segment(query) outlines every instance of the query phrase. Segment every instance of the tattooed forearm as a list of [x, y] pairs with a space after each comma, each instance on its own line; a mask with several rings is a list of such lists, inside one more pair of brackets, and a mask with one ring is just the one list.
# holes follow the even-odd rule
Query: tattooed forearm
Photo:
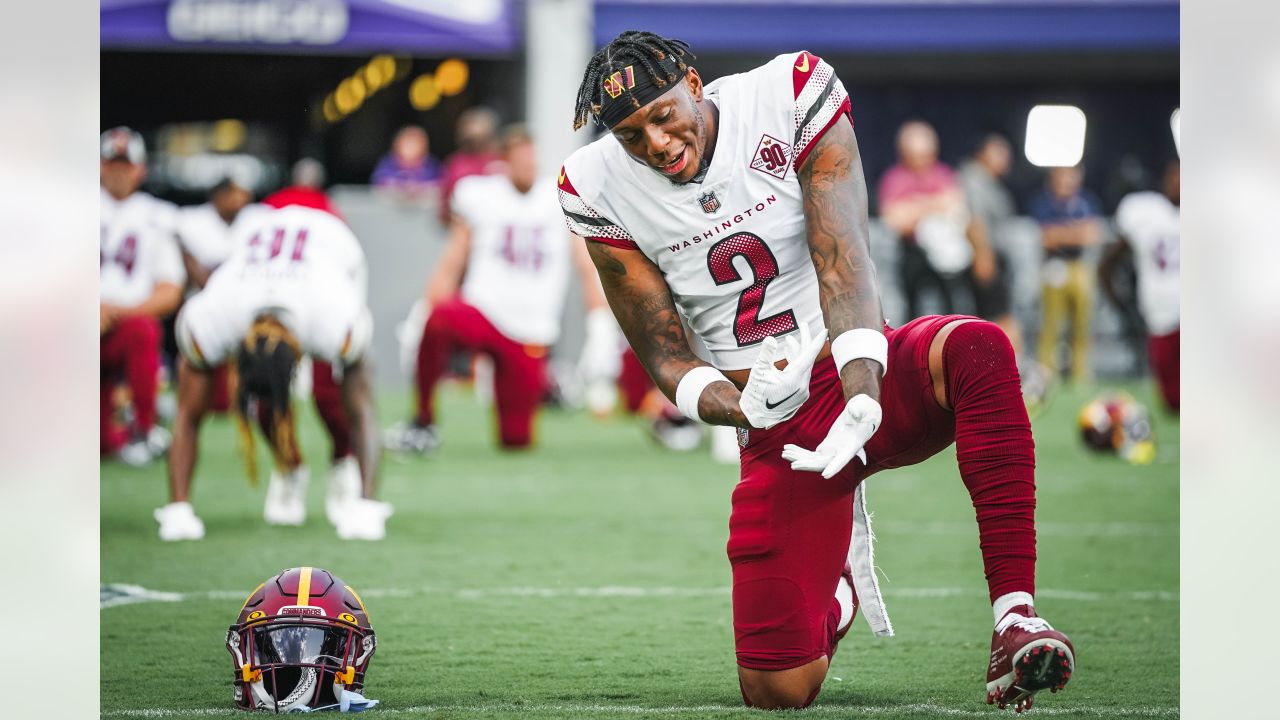
[[[846, 120], [838, 120], [821, 138], [799, 170], [798, 178], [802, 187], [805, 217], [811, 256], [818, 277], [820, 302], [831, 338], [853, 328], [882, 329], [884, 323], [875, 271], [870, 255], [866, 183], [852, 126]], [[882, 368], [871, 360], [858, 360], [847, 364], [840, 375], [846, 396], [864, 393], [878, 399]]]
[[[690, 348], [678, 311], [661, 272], [639, 251], [613, 248], [596, 242], [588, 242], [588, 250], [600, 276], [605, 296], [631, 346], [659, 389], [674, 402], [676, 389], [681, 378], [692, 369], [707, 364], [695, 356]], [[738, 406], [739, 391], [730, 382], [709, 385], [700, 397], [699, 413], [703, 420], [713, 424], [748, 426]]]

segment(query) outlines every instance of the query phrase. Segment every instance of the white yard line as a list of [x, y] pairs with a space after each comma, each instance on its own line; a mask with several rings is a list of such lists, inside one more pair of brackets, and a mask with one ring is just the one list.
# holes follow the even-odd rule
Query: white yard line
[[[632, 705], [582, 704], [535, 704], [494, 703], [480, 704], [427, 705], [397, 708], [378, 705], [372, 717], [394, 715], [420, 715], [432, 713], [461, 713], [482, 715], [499, 712], [520, 713], [545, 713], [607, 715], [666, 715], [729, 712], [758, 717], [758, 713], [739, 705], [709, 705], [649, 707]], [[826, 716], [841, 717], [911, 713], [929, 717], [993, 718], [999, 716], [990, 708], [985, 707], [970, 709], [946, 706], [933, 703], [914, 703], [898, 705], [837, 706], [817, 704], [804, 711], [805, 716]], [[1084, 706], [1046, 707], [1038, 705], [1030, 711], [1035, 716], [1135, 717], [1150, 718], [1179, 717], [1179, 707], [1143, 707], [1123, 708]], [[102, 712], [102, 718], [225, 717], [244, 714], [232, 708], [211, 708], [184, 710], [152, 708]]]
[[[372, 588], [360, 590], [363, 598], [408, 598], [429, 595], [443, 595], [465, 600], [479, 600], [508, 597], [553, 599], [558, 598], [665, 598], [729, 597], [729, 587], [712, 587], [702, 588], [661, 586], [653, 587], [612, 586], [566, 588], [513, 586], [488, 588], [454, 588], [432, 587], [406, 588]], [[243, 601], [248, 594], [248, 590], [216, 590], [181, 593], [152, 590], [134, 584], [106, 584], [101, 587], [100, 609], [145, 602], [176, 602], [200, 600], [224, 600]], [[1177, 591], [1153, 590], [1101, 592], [1042, 588], [1036, 594], [1038, 598], [1087, 602], [1149, 601], [1178, 603], [1181, 597]], [[988, 590], [978, 587], [900, 587], [886, 586], [883, 593], [889, 598], [930, 599], [934, 598], [985, 597]]]

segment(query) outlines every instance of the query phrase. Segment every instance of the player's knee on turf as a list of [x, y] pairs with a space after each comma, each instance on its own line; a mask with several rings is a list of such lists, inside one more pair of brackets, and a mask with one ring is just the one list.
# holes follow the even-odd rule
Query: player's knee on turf
[[739, 667], [739, 677], [744, 701], [748, 706], [766, 710], [783, 709], [802, 709], [808, 707], [818, 695], [828, 666], [827, 659], [823, 657], [800, 667], [777, 671], [768, 671]]

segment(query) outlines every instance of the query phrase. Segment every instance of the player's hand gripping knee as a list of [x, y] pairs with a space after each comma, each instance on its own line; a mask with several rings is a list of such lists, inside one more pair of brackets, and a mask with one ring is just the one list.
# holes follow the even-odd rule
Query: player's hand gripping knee
[[857, 455], [866, 464], [866, 456], [863, 448], [879, 427], [882, 419], [881, 406], [876, 400], [865, 394], [859, 394], [849, 400], [824, 439], [815, 450], [808, 450], [793, 444], [785, 445], [781, 456], [790, 463], [793, 470], [821, 472], [824, 478], [830, 478], [839, 472]]
[[[767, 429], [791, 418], [808, 399], [810, 378], [814, 363], [825, 342], [827, 334], [825, 329], [815, 337], [811, 333], [807, 325], [801, 323], [798, 334], [793, 334], [780, 343], [776, 337], [765, 338], [738, 403], [748, 421], [754, 428]], [[784, 370], [779, 370], [775, 363], [784, 359], [788, 362]]]

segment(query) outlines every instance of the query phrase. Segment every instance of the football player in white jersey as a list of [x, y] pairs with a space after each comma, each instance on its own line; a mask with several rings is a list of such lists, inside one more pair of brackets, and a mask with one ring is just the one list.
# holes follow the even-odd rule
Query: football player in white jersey
[[1118, 303], [1118, 295], [1113, 285], [1112, 269], [1125, 252], [1131, 252], [1136, 271], [1138, 307], [1147, 327], [1149, 360], [1166, 407], [1176, 413], [1180, 408], [1180, 161], [1174, 160], [1166, 165], [1159, 192], [1148, 191], [1132, 193], [1122, 200], [1114, 216], [1119, 238], [1108, 250], [1099, 267], [1103, 289], [1112, 300]]
[[182, 358], [179, 368], [178, 407], [169, 467], [171, 503], [155, 511], [163, 540], [200, 539], [204, 528], [188, 498], [196, 456], [199, 424], [208, 406], [212, 370], [224, 363], [236, 363], [238, 382], [236, 401], [251, 479], [256, 476], [252, 437], [247, 418], [252, 402], [275, 459], [264, 514], [270, 524], [297, 525], [304, 521], [307, 472], [298, 447], [289, 389], [295, 366], [303, 353], [342, 369], [341, 386], [360, 472], [355, 482], [330, 488], [325, 510], [343, 539], [382, 539], [391, 507], [374, 499], [379, 446], [374, 400], [365, 356], [372, 338], [372, 319], [366, 305], [366, 265], [359, 242], [343, 222], [324, 212], [299, 206], [264, 212], [239, 232], [231, 256], [213, 273], [206, 287], [183, 306], [176, 327]]
[[[252, 204], [252, 192], [229, 177], [215, 185], [209, 192], [209, 202], [194, 206], [181, 208], [178, 214], [176, 231], [188, 280], [188, 297], [203, 288], [211, 274], [231, 253], [235, 224], [249, 221], [253, 213], [260, 208]], [[219, 413], [227, 412], [230, 408], [228, 369], [224, 366], [215, 371], [213, 392], [209, 409]]]
[[636, 354], [662, 391], [690, 418], [739, 428], [741, 479], [733, 492], [728, 553], [733, 571], [733, 615], [741, 690], [747, 704], [767, 708], [804, 708], [820, 690], [832, 654], [860, 605], [875, 633], [893, 634], [875, 579], [862, 480], [876, 471], [918, 463], [955, 442], [961, 475], [974, 503], [995, 624], [987, 681], [988, 702], [1025, 710], [1037, 691], [1064, 686], [1074, 666], [1073, 646], [1034, 612], [1035, 526], [1034, 448], [1008, 336], [994, 323], [959, 316], [925, 317], [892, 329], [883, 320], [869, 247], [866, 190], [847, 93], [831, 67], [810, 52], [786, 53], [760, 67], [704, 85], [685, 42], [629, 30], [592, 57], [579, 90], [575, 128], [594, 118], [610, 133], [569, 157], [559, 178], [560, 199], [570, 230], [586, 239], [610, 305]]
[[387, 444], [395, 450], [424, 452], [439, 444], [435, 428], [434, 393], [453, 349], [466, 349], [489, 356], [494, 361], [494, 393], [500, 446], [511, 450], [531, 446], [535, 413], [546, 390], [546, 361], [549, 348], [559, 338], [562, 313], [572, 271], [581, 275], [587, 314], [588, 346], [602, 344], [594, 335], [614, 329], [586, 249], [566, 232], [557, 204], [554, 180], [538, 178], [535, 143], [522, 127], [511, 127], [502, 134], [503, 174], [464, 177], [451, 194], [452, 218], [448, 243], [428, 281], [425, 298], [430, 309], [419, 345], [416, 365], [417, 415], [411, 422], [391, 429]]
[[[140, 135], [127, 127], [116, 127], [101, 135], [100, 340], [101, 393], [100, 449], [103, 454], [119, 453], [121, 459], [132, 465], [143, 465], [168, 447], [168, 435], [155, 423], [162, 336], [160, 320], [178, 308], [185, 276], [173, 232], [174, 206], [138, 190], [146, 175], [145, 146]], [[132, 427], [124, 431], [114, 423], [116, 383], [123, 377], [130, 389], [134, 414]]]

